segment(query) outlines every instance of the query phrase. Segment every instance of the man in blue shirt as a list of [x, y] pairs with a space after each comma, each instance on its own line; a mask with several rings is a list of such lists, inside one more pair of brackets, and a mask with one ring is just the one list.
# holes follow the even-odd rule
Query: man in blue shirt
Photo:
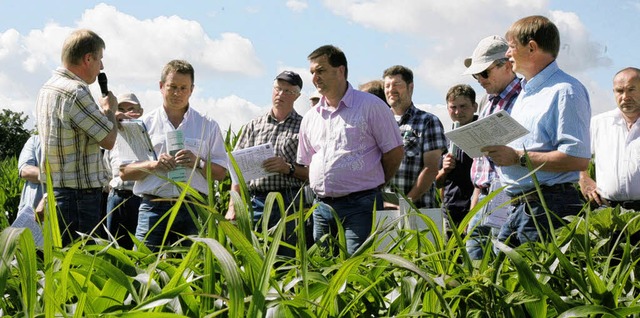
[[[513, 66], [514, 71], [523, 75], [522, 90], [511, 111], [511, 116], [529, 130], [528, 134], [504, 146], [490, 146], [482, 149], [499, 167], [502, 184], [507, 185], [506, 192], [513, 200], [513, 207], [506, 223], [502, 226], [498, 239], [511, 242], [514, 246], [552, 234], [551, 230], [563, 224], [561, 218], [578, 213], [582, 207], [580, 195], [573, 185], [579, 178], [579, 172], [587, 168], [590, 158], [590, 145], [589, 124], [591, 113], [588, 94], [584, 86], [577, 80], [559, 69], [555, 60], [559, 52], [560, 42], [558, 28], [544, 16], [530, 16], [517, 21], [511, 26], [506, 35], [509, 48], [506, 54]], [[540, 168], [536, 173], [546, 204], [551, 215], [547, 216], [537, 193], [531, 176], [525, 177], [534, 168]]]

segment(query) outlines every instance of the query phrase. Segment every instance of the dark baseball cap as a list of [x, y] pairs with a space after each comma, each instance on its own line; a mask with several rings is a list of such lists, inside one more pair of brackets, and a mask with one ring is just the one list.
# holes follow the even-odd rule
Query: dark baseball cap
[[275, 78], [278, 80], [283, 80], [287, 82], [292, 85], [298, 86], [301, 90], [303, 86], [303, 83], [301, 77], [296, 73], [292, 71], [283, 71]]

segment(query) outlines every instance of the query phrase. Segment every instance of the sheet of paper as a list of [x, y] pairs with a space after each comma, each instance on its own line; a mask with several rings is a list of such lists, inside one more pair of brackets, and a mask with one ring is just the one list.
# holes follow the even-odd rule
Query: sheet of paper
[[[251, 147], [234, 151], [231, 153], [236, 161], [244, 179], [247, 183], [251, 180], [278, 174], [274, 172], [267, 172], [262, 166], [262, 162], [267, 159], [275, 156], [275, 152], [272, 143], [268, 143]], [[230, 170], [233, 183], [238, 183], [238, 179], [233, 168], [229, 166], [229, 172]]]
[[503, 110], [453, 130], [445, 133], [445, 136], [472, 158], [477, 158], [485, 155], [479, 150], [483, 147], [493, 145], [504, 145], [525, 135], [530, 132]]
[[120, 123], [120, 127], [118, 133], [116, 145], [119, 158], [123, 164], [139, 161], [157, 160], [157, 158], [152, 144], [144, 123], [140, 120], [125, 120]]
[[[178, 151], [184, 149], [184, 135], [182, 130], [171, 131], [166, 133], [166, 139], [167, 149], [170, 155], [175, 156]], [[187, 169], [183, 166], [178, 166], [172, 170], [167, 172], [167, 177], [172, 180], [182, 182], [187, 182]]]
[[[482, 207], [482, 211], [486, 217], [485, 218], [482, 223], [483, 224], [496, 228], [501, 228], [503, 224], [505, 224], [508, 218], [511, 208], [510, 202], [512, 199], [504, 191], [500, 191], [489, 202]], [[499, 190], [502, 186], [499, 180], [493, 180], [489, 190], [490, 193]]]
[[43, 234], [41, 226], [35, 220], [35, 212], [31, 206], [27, 205], [18, 213], [16, 219], [10, 227], [19, 228], [30, 228], [36, 246], [41, 247], [43, 246]]

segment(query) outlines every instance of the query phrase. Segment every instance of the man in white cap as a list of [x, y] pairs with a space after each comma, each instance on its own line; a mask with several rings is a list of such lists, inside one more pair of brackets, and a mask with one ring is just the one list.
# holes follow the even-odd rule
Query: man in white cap
[[[467, 68], [463, 74], [472, 75], [485, 90], [487, 94], [480, 102], [479, 118], [483, 118], [497, 112], [504, 110], [510, 112], [515, 101], [521, 90], [521, 79], [517, 77], [512, 68], [511, 62], [505, 56], [508, 49], [508, 45], [505, 39], [497, 35], [492, 35], [481, 40], [478, 44], [470, 58], [465, 59], [464, 64]], [[493, 206], [499, 206], [504, 202], [505, 196], [496, 196], [491, 204], [486, 204], [471, 220], [468, 225], [469, 238], [466, 243], [467, 251], [472, 259], [480, 259], [483, 255], [483, 248], [491, 235], [497, 236], [499, 227], [492, 227], [485, 222], [490, 211], [486, 207]], [[471, 178], [475, 188], [471, 203], [471, 209], [489, 193], [491, 189], [496, 189], [500, 187], [500, 182], [496, 172], [495, 164], [486, 156], [475, 159], [471, 167]]]
[[[118, 152], [118, 144], [122, 141], [120, 135], [113, 149], [105, 151], [104, 156], [105, 166], [111, 173], [111, 179], [109, 183], [109, 192], [106, 204], [106, 218], [107, 228], [111, 235], [115, 238], [121, 247], [129, 249], [133, 248], [133, 243], [128, 232], [135, 234], [138, 218], [138, 211], [141, 200], [141, 198], [132, 194], [135, 181], [123, 181], [120, 177], [119, 172], [119, 168], [122, 162]], [[139, 101], [135, 94], [131, 93], [117, 95], [118, 105], [118, 112], [116, 116], [123, 119], [137, 119], [143, 114], [143, 110]]]
[[[587, 90], [578, 80], [561, 70], [556, 61], [560, 48], [560, 35], [557, 26], [544, 16], [529, 16], [516, 21], [505, 34], [509, 47], [506, 55], [510, 60], [514, 71], [523, 75], [522, 88], [510, 115], [530, 132], [526, 135], [513, 141], [507, 145], [495, 145], [482, 148], [498, 167], [501, 181], [506, 185], [505, 191], [511, 199], [512, 206], [508, 217], [497, 238], [514, 246], [551, 237], [554, 229], [563, 225], [565, 216], [575, 215], [581, 211], [583, 204], [581, 196], [574, 186], [579, 178], [579, 172], [587, 169], [591, 156], [589, 132], [591, 109]], [[542, 191], [539, 195], [531, 175], [531, 169], [538, 169], [535, 174]], [[541, 201], [540, 195], [544, 196], [544, 205]]]

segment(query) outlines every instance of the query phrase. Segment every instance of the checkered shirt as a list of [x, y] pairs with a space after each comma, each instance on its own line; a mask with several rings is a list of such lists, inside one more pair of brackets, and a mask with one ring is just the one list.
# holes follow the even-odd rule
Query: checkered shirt
[[[271, 111], [263, 116], [254, 119], [244, 126], [235, 149], [237, 150], [246, 148], [271, 142], [274, 147], [275, 155], [282, 157], [289, 163], [296, 165], [296, 157], [298, 145], [298, 135], [301, 122], [303, 117], [293, 110], [282, 122], [278, 122], [272, 115]], [[294, 177], [283, 174], [277, 174], [262, 178], [249, 181], [249, 189], [253, 192], [262, 192], [279, 191], [288, 188], [300, 188], [304, 182]]]
[[[499, 95], [493, 95], [489, 96], [487, 105], [482, 108], [478, 118], [483, 118], [504, 109], [509, 114], [522, 88], [521, 85], [521, 79], [516, 77]], [[478, 188], [489, 188], [491, 181], [497, 177], [495, 165], [488, 157], [484, 156], [479, 158], [475, 158], [470, 171], [473, 184]]]
[[[446, 150], [447, 144], [444, 134], [443, 126], [437, 116], [419, 109], [412, 104], [402, 117], [399, 123], [401, 135], [403, 139], [404, 152], [404, 157], [398, 170], [390, 182], [406, 195], [410, 191], [416, 182], [421, 171], [424, 167], [423, 154], [429, 151], [439, 149]], [[424, 196], [421, 201], [424, 207], [431, 208], [435, 207], [435, 187], [433, 184]]]
[[103, 163], [99, 142], [107, 136], [113, 127], [113, 123], [101, 111], [92, 96], [87, 83], [70, 71], [63, 68], [58, 68], [40, 90], [36, 104], [37, 124], [38, 130], [41, 137], [42, 157], [40, 161], [42, 177], [45, 181], [44, 157], [48, 159], [51, 168], [52, 186], [79, 189], [101, 188], [108, 182], [108, 175]]

